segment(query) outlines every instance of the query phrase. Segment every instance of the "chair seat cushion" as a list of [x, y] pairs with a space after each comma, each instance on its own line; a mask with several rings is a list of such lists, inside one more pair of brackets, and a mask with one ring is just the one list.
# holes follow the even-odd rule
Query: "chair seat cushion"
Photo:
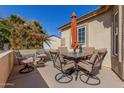
[[74, 67], [74, 63], [70, 63], [63, 65], [64, 67], [63, 66], [64, 70], [66, 70]]
[[92, 68], [92, 64], [89, 63], [84, 61], [85, 62], [79, 62], [78, 65], [80, 67], [90, 72], [91, 72]]
[[35, 58], [35, 62], [39, 62], [41, 59], [42, 58]]
[[34, 62], [33, 58], [31, 57], [26, 59], [25, 59], [21, 61], [21, 62], [26, 64]]

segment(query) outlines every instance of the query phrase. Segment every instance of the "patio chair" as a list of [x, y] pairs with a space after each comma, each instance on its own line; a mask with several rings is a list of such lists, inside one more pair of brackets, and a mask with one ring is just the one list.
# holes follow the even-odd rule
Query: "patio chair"
[[[67, 47], [58, 47], [58, 52], [59, 50], [60, 54], [67, 54], [69, 52]], [[70, 60], [68, 59], [64, 59], [64, 61], [70, 63], [68, 62], [72, 62], [70, 58]]]
[[67, 53], [68, 53], [68, 48], [66, 47], [58, 47], [58, 49], [60, 53], [60, 54]]
[[45, 49], [45, 52], [46, 56], [45, 61], [51, 61], [51, 58], [49, 50], [50, 51], [49, 49]]
[[17, 61], [18, 59], [19, 64], [23, 64], [25, 66], [23, 68], [19, 70], [19, 73], [28, 73], [33, 71], [34, 69], [34, 67], [30, 65], [33, 61], [34, 63], [34, 59], [33, 56], [23, 56], [18, 49], [17, 51], [16, 49], [15, 54]]
[[[94, 53], [89, 60], [86, 61], [86, 60], [83, 61], [78, 63], [79, 68], [84, 69], [82, 70], [84, 73], [80, 75], [80, 79], [81, 81], [90, 85], [96, 85], [100, 84], [100, 79], [96, 76], [99, 72], [99, 71], [101, 68], [102, 61], [103, 61], [107, 52], [107, 50], [104, 50], [102, 53], [102, 55], [99, 54], [99, 51], [95, 51]], [[90, 79], [94, 81], [94, 80], [98, 82], [93, 83], [95, 82], [89, 82]], [[86, 77], [86, 80], [83, 79], [85, 79], [84, 76]]]
[[15, 52], [15, 56], [19, 64], [20, 66], [21, 64], [21, 60], [25, 59], [22, 55], [19, 50], [15, 50], [14, 54]]
[[95, 51], [95, 47], [83, 47], [82, 50], [83, 53], [89, 54], [90, 55], [85, 58], [86, 59], [90, 59], [90, 58], [94, 52]]
[[62, 83], [67, 83], [71, 81], [72, 81], [73, 77], [67, 73], [68, 70], [74, 68], [74, 63], [66, 63], [61, 55], [57, 50], [57, 52], [53, 51], [50, 51], [50, 53], [54, 66], [54, 68], [58, 69], [60, 72], [61, 73], [56, 74], [55, 79], [57, 82]]
[[[103, 62], [104, 58], [105, 57], [107, 53], [107, 49], [106, 48], [102, 48], [97, 50], [101, 61], [102, 62]], [[101, 68], [102, 67], [102, 63], [101, 62], [100, 67]]]
[[45, 63], [45, 59], [47, 56], [44, 49], [37, 49], [36, 52], [36, 58], [34, 59], [38, 60], [37, 63], [38, 64], [44, 64]]

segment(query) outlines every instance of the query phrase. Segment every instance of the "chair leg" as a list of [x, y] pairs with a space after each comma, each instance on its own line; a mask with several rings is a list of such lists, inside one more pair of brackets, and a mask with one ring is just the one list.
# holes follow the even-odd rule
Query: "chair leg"
[[86, 84], [90, 78], [90, 75], [88, 75], [88, 79], [87, 77]]
[[20, 69], [19, 73], [23, 73], [21, 74], [25, 73], [28, 73], [33, 71], [34, 69], [34, 67], [32, 66], [28, 66], [30, 65], [26, 64], [25, 63], [24, 68]]
[[[80, 80], [85, 83], [89, 85], [96, 85], [100, 84], [101, 81], [100, 80], [97, 76], [92, 75], [84, 73], [85, 74], [81, 74], [80, 76]], [[95, 80], [97, 80], [97, 82], [96, 83], [92, 83], [88, 81], [91, 79], [91, 78]], [[87, 76], [87, 79], [85, 80], [84, 81], [82, 77], [84, 76]]]
[[58, 73], [57, 75], [56, 73], [55, 79], [57, 82], [62, 83], [68, 83], [72, 81], [73, 79], [74, 78], [70, 75], [68, 75], [64, 73]]
[[78, 78], [79, 70], [80, 69], [76, 68], [75, 73], [76, 77], [75, 75], [75, 80], [79, 79]]

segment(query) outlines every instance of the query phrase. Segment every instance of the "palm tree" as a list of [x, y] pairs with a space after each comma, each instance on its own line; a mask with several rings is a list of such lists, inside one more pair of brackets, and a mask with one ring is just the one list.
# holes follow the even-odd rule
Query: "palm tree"
[[25, 22], [20, 16], [12, 14], [12, 15], [9, 16], [7, 20], [14, 26], [21, 24], [24, 24]]
[[48, 43], [49, 41], [48, 36], [46, 32], [40, 24], [39, 22], [35, 21], [27, 21], [23, 20], [20, 16], [14, 15], [9, 16], [7, 19], [0, 19], [0, 33], [1, 37], [0, 38], [0, 45], [2, 46], [4, 42], [8, 42], [10, 43], [10, 47], [13, 49], [23, 49], [38, 48], [43, 48], [43, 44], [44, 42]]
[[41, 26], [39, 22], [35, 21], [31, 21], [30, 23], [31, 31], [30, 29], [30, 34], [31, 38], [30, 36], [29, 41], [31, 41], [33, 42], [29, 42], [28, 46], [29, 44], [31, 47], [38, 48], [43, 48], [43, 44], [44, 42], [48, 42], [48, 38], [46, 37], [48, 37], [46, 33], [46, 31], [44, 31], [42, 26]]
[[43, 28], [40, 24], [39, 22], [35, 21], [34, 22], [35, 26], [36, 25], [40, 32], [39, 31], [39, 35], [41, 32], [41, 37], [40, 37], [42, 40], [41, 44], [43, 49], [43, 43], [45, 43], [49, 46], [50, 46], [49, 41], [50, 43], [50, 39], [48, 37], [47, 31], [43, 29]]
[[20, 49], [22, 45], [21, 38], [21, 34], [20, 34], [22, 31], [23, 27], [22, 27], [25, 22], [20, 16], [14, 15], [12, 15], [8, 17], [7, 20], [9, 24], [10, 24], [13, 29], [12, 28], [10, 40], [11, 42], [10, 41], [11, 45], [11, 48], [14, 49]]

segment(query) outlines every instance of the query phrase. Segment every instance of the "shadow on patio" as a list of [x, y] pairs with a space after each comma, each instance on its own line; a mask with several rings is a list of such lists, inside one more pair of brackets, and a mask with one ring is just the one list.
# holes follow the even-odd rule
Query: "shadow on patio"
[[7, 88], [48, 88], [48, 86], [41, 75], [37, 69], [34, 69], [34, 71], [29, 73], [24, 74], [20, 74], [19, 71], [22, 67], [24, 65], [15, 65], [10, 76], [9, 77], [8, 81], [6, 82], [9, 84], [11, 84], [11, 86], [9, 85], [4, 86]]

